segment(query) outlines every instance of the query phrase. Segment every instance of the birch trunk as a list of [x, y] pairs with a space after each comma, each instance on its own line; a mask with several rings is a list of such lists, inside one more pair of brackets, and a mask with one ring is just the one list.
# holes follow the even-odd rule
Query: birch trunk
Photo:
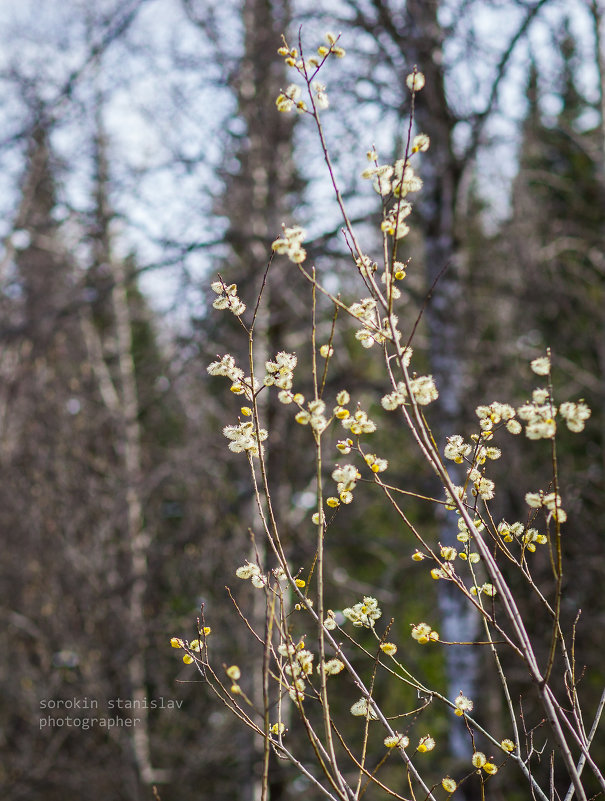
[[97, 227], [95, 239], [95, 262], [109, 268], [112, 284], [109, 313], [113, 324], [111, 332], [117, 363], [117, 373], [113, 379], [104, 361], [102, 344], [91, 319], [83, 318], [83, 332], [102, 395], [116, 421], [122, 436], [122, 464], [126, 513], [124, 531], [127, 578], [127, 590], [124, 613], [124, 629], [127, 656], [126, 675], [129, 699], [135, 703], [137, 722], [130, 730], [132, 750], [139, 786], [149, 786], [162, 777], [152, 767], [147, 701], [146, 670], [147, 622], [145, 611], [145, 599], [148, 583], [148, 552], [151, 538], [145, 523], [142, 494], [144, 481], [141, 441], [140, 412], [133, 348], [133, 332], [128, 297], [128, 276], [123, 262], [112, 257], [110, 230], [111, 213], [107, 196], [109, 179], [100, 112], [98, 116], [97, 163]]

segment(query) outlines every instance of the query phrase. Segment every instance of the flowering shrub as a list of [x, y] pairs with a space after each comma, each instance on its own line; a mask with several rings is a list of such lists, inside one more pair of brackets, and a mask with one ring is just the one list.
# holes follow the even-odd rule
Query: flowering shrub
[[[384, 357], [384, 394], [379, 399], [384, 415], [395, 415], [443, 486], [443, 497], [434, 501], [457, 519], [457, 546], [436, 544], [410, 524], [396, 490], [388, 480], [389, 462], [367, 443], [381, 423], [353, 399], [351, 388], [342, 388], [330, 399], [317, 372], [317, 353], [329, 371], [335, 338], [319, 346], [312, 325], [313, 387], [310, 398], [297, 389], [298, 356], [283, 350], [259, 366], [253, 358], [255, 312], [248, 317], [235, 285], [214, 281], [214, 308], [235, 313], [249, 339], [250, 361], [244, 368], [228, 353], [208, 366], [209, 374], [229, 379], [231, 393], [244, 396], [247, 404], [223, 431], [230, 450], [248, 459], [266, 545], [234, 572], [266, 597], [267, 618], [255, 634], [264, 647], [262, 698], [246, 698], [239, 681], [247, 666], [230, 665], [223, 676], [212, 660], [207, 626], [193, 642], [175, 636], [170, 644], [184, 650], [184, 661], [195, 666], [222, 700], [264, 743], [265, 763], [263, 795], [266, 791], [269, 753], [290, 760], [324, 796], [342, 800], [359, 798], [361, 778], [384, 789], [378, 767], [365, 762], [369, 727], [382, 727], [385, 754], [398, 753], [410, 797], [436, 798], [441, 789], [451, 795], [472, 776], [479, 776], [482, 786], [501, 769], [513, 767], [524, 775], [532, 797], [548, 801], [552, 788], [541, 786], [531, 769], [538, 752], [522, 728], [522, 712], [512, 700], [497, 646], [506, 645], [520, 660], [539, 697], [549, 729], [551, 746], [568, 772], [570, 789], [580, 801], [587, 799], [581, 775], [586, 762], [604, 791], [605, 779], [589, 754], [599, 715], [591, 729], [586, 731], [574, 682], [573, 654], [560, 624], [563, 573], [561, 547], [566, 513], [558, 484], [556, 441], [558, 420], [572, 432], [581, 432], [591, 413], [584, 401], [556, 403], [551, 380], [552, 361], [550, 352], [532, 361], [531, 370], [545, 381], [521, 407], [498, 401], [477, 407], [475, 430], [469, 437], [453, 431], [441, 444], [435, 441], [424, 411], [439, 398], [439, 388], [432, 375], [415, 373], [413, 348], [403, 341], [396, 310], [407, 268], [398, 256], [413, 213], [412, 196], [423, 187], [415, 159], [431, 147], [427, 134], [410, 135], [404, 154], [392, 164], [381, 164], [374, 148], [367, 153], [370, 165], [362, 171], [382, 200], [382, 264], [363, 252], [347, 215], [333, 172], [320, 115], [329, 105], [326, 85], [316, 78], [331, 58], [345, 56], [338, 37], [330, 33], [311, 58], [285, 41], [278, 52], [296, 78], [275, 100], [279, 112], [297, 111], [315, 124], [356, 269], [368, 294], [349, 303], [322, 286], [308, 262], [303, 228], [287, 225], [273, 244], [274, 257], [283, 257], [299, 270], [316, 292], [321, 292], [355, 327], [355, 338], [363, 349], [375, 348]], [[324, 587], [327, 512], [352, 503], [361, 480], [372, 483], [416, 537], [416, 550], [409, 556], [430, 579], [451, 584], [482, 619], [484, 644], [491, 652], [495, 677], [500, 682], [508, 713], [509, 736], [503, 739], [472, 716], [478, 704], [462, 693], [450, 699], [409, 669], [402, 644], [388, 641], [390, 627], [376, 598], [367, 595], [338, 612], [325, 608]], [[293, 572], [273, 509], [264, 447], [271, 447], [271, 430], [262, 419], [261, 394], [274, 391], [279, 402], [292, 409], [291, 425], [307, 426], [309, 449], [315, 453], [317, 506], [308, 523], [316, 532], [316, 557], [305, 578]], [[494, 520], [490, 505], [498, 490], [489, 463], [505, 458], [508, 439], [524, 433], [528, 439], [550, 441], [553, 469], [551, 485], [525, 494], [527, 521]], [[425, 777], [426, 755], [439, 747], [438, 738], [426, 732], [410, 747], [416, 716], [430, 703], [464, 719], [473, 753], [466, 768], [430, 787]], [[553, 635], [549, 663], [540, 667], [518, 603], [500, 565], [512, 566], [531, 591], [537, 593]], [[378, 671], [415, 689], [421, 707], [389, 717], [373, 695]], [[365, 721], [359, 732], [361, 755], [345, 742], [329, 705], [345, 685], [361, 696], [350, 707], [350, 715]], [[531, 558], [540, 546], [550, 551], [555, 599], [548, 599], [532, 577]], [[431, 651], [450, 646], [429, 623], [409, 621], [411, 640]], [[288, 737], [297, 717], [312, 746], [316, 762], [312, 767], [295, 751]], [[567, 698], [559, 699], [549, 685], [552, 671], [561, 662], [567, 679]], [[416, 68], [406, 79], [413, 100], [426, 81]], [[326, 451], [326, 433], [343, 430], [335, 453]], [[360, 655], [368, 659], [369, 681], [355, 666]], [[463, 483], [454, 483], [447, 462], [454, 463]], [[300, 612], [295, 624], [306, 631], [294, 638], [292, 618]], [[475, 748], [477, 737], [490, 754]], [[334, 484], [323, 490], [328, 475]]]

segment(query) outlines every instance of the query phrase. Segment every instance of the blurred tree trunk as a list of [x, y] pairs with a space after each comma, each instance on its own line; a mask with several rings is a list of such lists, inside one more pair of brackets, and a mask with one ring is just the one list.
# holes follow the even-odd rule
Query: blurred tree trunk
[[[448, 62], [450, 41], [459, 48], [463, 46], [456, 36], [470, 35], [466, 29], [459, 31], [457, 25], [490, 4], [481, 2], [462, 4], [463, 12], [437, 0], [407, 0], [404, 4], [385, 0], [372, 0], [366, 5], [349, 2], [349, 23], [353, 29], [366, 33], [375, 44], [369, 50], [378, 64], [391, 66], [391, 80], [383, 77], [377, 85], [377, 95], [387, 111], [397, 111], [403, 129], [407, 130], [410, 98], [404, 78], [415, 66], [426, 75], [426, 85], [415, 99], [415, 129], [430, 135], [431, 147], [422, 162], [421, 173], [424, 185], [416, 206], [416, 218], [420, 223], [426, 282], [430, 297], [425, 313], [429, 339], [428, 347], [431, 369], [439, 389], [439, 414], [434, 433], [442, 448], [448, 435], [459, 433], [463, 415], [463, 394], [469, 385], [466, 344], [469, 323], [462, 279], [466, 270], [465, 238], [468, 225], [461, 202], [485, 126], [495, 108], [499, 88], [516, 47], [547, 0], [541, 0], [522, 9], [511, 3], [511, 13], [517, 14], [518, 24], [507, 39], [494, 44], [489, 80], [482, 81], [484, 96], [482, 111], [469, 111], [475, 107], [449, 79], [448, 71], [458, 66]], [[479, 617], [453, 585], [441, 580], [437, 587], [444, 640], [465, 642], [475, 640], [479, 632]], [[479, 693], [480, 650], [467, 646], [450, 646], [446, 651], [447, 693], [453, 699], [461, 691], [473, 698]], [[471, 746], [462, 723], [456, 719], [450, 727], [450, 751], [461, 760], [469, 759]], [[439, 522], [439, 540], [444, 545], [459, 546], [456, 516], [444, 513]], [[455, 147], [454, 134], [459, 122], [467, 123], [469, 136], [465, 144]], [[450, 15], [454, 17], [447, 25], [441, 22]], [[463, 476], [459, 470], [457, 483], [461, 485]]]
[[[409, 93], [405, 86], [405, 76], [416, 66], [426, 76], [426, 84], [415, 100], [415, 125], [417, 130], [427, 133], [431, 140], [430, 150], [422, 163], [421, 174], [424, 186], [416, 206], [416, 219], [420, 219], [422, 250], [427, 286], [431, 292], [425, 315], [428, 330], [430, 366], [439, 390], [439, 415], [434, 431], [437, 442], [442, 446], [447, 436], [458, 432], [462, 416], [461, 395], [465, 369], [463, 348], [464, 334], [463, 296], [459, 278], [463, 253], [457, 234], [457, 202], [463, 170], [470, 165], [472, 154], [460, 157], [454, 152], [453, 133], [458, 119], [446, 95], [444, 46], [448, 34], [439, 22], [439, 3], [422, 0], [407, 0], [404, 8], [387, 0], [373, 0], [367, 13], [355, 6], [354, 24], [376, 38], [389, 56], [388, 63], [402, 71], [392, 81], [399, 89], [399, 117], [403, 122], [409, 114]], [[441, 631], [444, 639], [451, 642], [468, 642], [476, 639], [480, 620], [474, 609], [451, 583], [440, 580], [437, 589], [442, 620]], [[479, 666], [479, 652], [470, 646], [449, 646], [445, 652], [448, 695], [454, 699], [461, 691], [472, 698], [476, 697]], [[457, 719], [451, 722], [449, 736], [451, 753], [462, 761], [470, 758], [471, 747], [464, 725]], [[444, 513], [438, 521], [440, 542], [444, 545], [459, 546], [457, 520], [451, 513]]]
[[[149, 630], [146, 609], [146, 598], [148, 590], [148, 553], [153, 540], [143, 510], [144, 474], [142, 456], [141, 412], [138, 394], [134, 352], [133, 328], [128, 293], [134, 275], [127, 275], [127, 267], [123, 261], [113, 256], [111, 242], [111, 227], [112, 213], [109, 201], [109, 174], [105, 139], [100, 108], [97, 113], [96, 165], [97, 169], [96, 203], [93, 242], [95, 268], [104, 273], [111, 283], [109, 307], [113, 325], [105, 338], [111, 340], [110, 349], [116, 361], [114, 391], [110, 393], [112, 406], [110, 410], [121, 435], [121, 446], [118, 451], [121, 455], [126, 517], [124, 529], [125, 543], [127, 586], [123, 624], [129, 696], [135, 702], [139, 723], [131, 731], [132, 750], [141, 788], [137, 795], [142, 797], [147, 793], [143, 789], [159, 779], [152, 766], [148, 704], [146, 655]], [[106, 381], [109, 371], [104, 371], [100, 364], [99, 383]]]
[[[236, 92], [238, 119], [243, 123], [244, 134], [225, 142], [225, 163], [238, 165], [224, 175], [224, 191], [215, 204], [215, 212], [227, 220], [225, 240], [230, 254], [221, 260], [217, 270], [227, 282], [237, 282], [240, 294], [248, 306], [246, 318], [249, 323], [271, 254], [271, 243], [281, 232], [282, 222], [287, 224], [303, 185], [297, 176], [293, 156], [293, 123], [291, 118], [276, 111], [275, 99], [287, 82], [284, 67], [276, 52], [290, 21], [289, 0], [243, 0], [240, 10], [243, 27], [243, 56], [230, 73], [230, 81]], [[257, 371], [263, 371], [265, 362], [285, 347], [283, 334], [296, 335], [296, 317], [300, 306], [297, 294], [304, 284], [297, 271], [275, 266], [270, 270], [255, 324], [253, 352]], [[276, 432], [283, 431], [289, 415], [270, 392], [264, 391], [258, 398], [261, 422], [272, 432], [271, 442], [264, 453], [273, 494], [272, 505], [282, 525], [282, 535], [287, 542], [294, 490], [290, 478], [293, 466], [288, 464], [287, 437]], [[240, 732], [238, 753], [241, 772], [240, 791], [242, 800], [259, 801], [262, 792], [263, 741], [256, 736]], [[265, 541], [255, 498], [251, 495], [249, 502], [238, 514], [247, 542], [239, 540], [238, 545], [252, 563], [259, 559], [268, 567], [275, 566], [275, 560]], [[248, 373], [245, 334], [227, 311], [222, 313], [211, 333], [213, 344], [237, 356], [238, 361]], [[246, 674], [254, 676], [253, 696], [259, 710], [263, 707], [262, 651], [254, 654], [242, 643]], [[286, 796], [285, 765], [271, 755], [268, 788], [270, 801], [278, 801]], [[253, 590], [246, 612], [253, 627], [261, 634], [265, 631], [266, 601], [264, 593]], [[186, 0], [188, 14], [202, 29], [209, 31], [203, 4]], [[228, 53], [217, 53], [217, 58], [229, 62]], [[250, 546], [248, 525], [256, 537]], [[233, 410], [225, 422], [234, 423]], [[242, 482], [248, 483], [250, 479], [242, 475]], [[225, 567], [233, 574], [232, 564]]]
[[[30, 798], [40, 787], [50, 801], [64, 797], [66, 792], [80, 793], [85, 783], [119, 799], [130, 772], [119, 769], [108, 775], [105, 766], [120, 755], [119, 748], [100, 731], [76, 738], [66, 729], [52, 723], [65, 715], [42, 712], [58, 699], [94, 699], [100, 706], [117, 694], [110, 666], [118, 650], [115, 622], [123, 619], [113, 605], [119, 580], [113, 534], [115, 497], [119, 497], [111, 417], [99, 402], [96, 383], [88, 367], [78, 314], [82, 304], [82, 274], [63, 242], [56, 214], [56, 164], [50, 144], [51, 127], [41, 114], [31, 136], [21, 204], [16, 220], [21, 239], [14, 255], [14, 278], [21, 291], [3, 298], [14, 332], [5, 345], [3, 358], [2, 459], [5, 472], [2, 506], [3, 529], [7, 532], [4, 567], [0, 575], [3, 603], [0, 613], [9, 624], [2, 652], [13, 654], [9, 670], [3, 670], [0, 677], [5, 697], [12, 699], [3, 747], [12, 747], [11, 769], [0, 776], [7, 798]], [[74, 773], [73, 760], [86, 768]]]
[[[409, 26], [407, 55], [426, 76], [426, 85], [417, 98], [415, 115], [418, 129], [431, 135], [431, 149], [421, 168], [424, 184], [420, 205], [427, 284], [432, 290], [426, 313], [429, 336], [430, 365], [439, 390], [439, 415], [436, 432], [438, 443], [444, 443], [447, 436], [459, 432], [462, 421], [462, 390], [466, 368], [464, 346], [465, 324], [463, 310], [465, 306], [460, 276], [464, 254], [457, 236], [457, 199], [464, 166], [453, 151], [453, 133], [456, 119], [449, 107], [445, 86], [443, 46], [445, 35], [438, 21], [438, 4], [415, 0], [407, 0]], [[449, 642], [471, 642], [478, 638], [480, 622], [476, 611], [451, 582], [439, 581], [437, 590], [442, 619], [442, 637]], [[461, 692], [472, 698], [477, 698], [480, 666], [480, 650], [471, 646], [455, 645], [445, 649], [448, 695], [453, 699]], [[470, 757], [471, 746], [464, 727], [459, 721], [451, 721], [449, 736], [451, 753], [461, 760]], [[442, 512], [439, 531], [441, 545], [459, 547], [457, 519], [452, 513]], [[449, 467], [456, 484], [464, 484], [464, 474]]]

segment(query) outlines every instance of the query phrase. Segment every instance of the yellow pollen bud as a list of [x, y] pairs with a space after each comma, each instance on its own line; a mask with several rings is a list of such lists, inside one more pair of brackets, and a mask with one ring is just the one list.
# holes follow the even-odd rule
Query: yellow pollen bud
[[511, 740], [507, 738], [501, 741], [501, 747], [506, 751], [510, 753], [511, 752], [515, 750], [515, 743]]

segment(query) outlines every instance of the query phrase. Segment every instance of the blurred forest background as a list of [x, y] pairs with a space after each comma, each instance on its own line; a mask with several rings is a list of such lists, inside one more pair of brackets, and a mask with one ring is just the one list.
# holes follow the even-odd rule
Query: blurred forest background
[[[416, 107], [416, 127], [432, 137], [420, 171], [424, 180], [406, 246], [411, 260], [398, 314], [410, 333], [429, 288], [446, 265], [415, 336], [415, 348], [437, 378], [443, 399], [435, 418], [439, 436], [470, 431], [476, 405], [494, 400], [523, 402], [533, 387], [526, 363], [552, 347], [557, 400], [584, 398], [594, 412], [585, 433], [560, 439], [561, 487], [567, 512], [564, 626], [568, 632], [580, 607], [575, 656], [588, 718], [594, 713], [603, 680], [605, 485], [605, 6], [601, 0], [124, 0], [23, 2], [0, 6], [0, 236], [0, 519], [3, 549], [0, 571], [0, 796], [9, 800], [152, 799], [154, 783], [162, 799], [254, 799], [259, 749], [169, 646], [170, 636], [193, 637], [202, 603], [216, 663], [250, 664], [261, 657], [227, 597], [225, 583], [254, 616], [254, 596], [236, 585], [234, 570], [249, 555], [253, 500], [245, 460], [228, 452], [220, 428], [235, 421], [221, 380], [209, 378], [205, 368], [216, 356], [246, 348], [235, 321], [211, 309], [207, 287], [218, 271], [252, 304], [282, 222], [303, 224], [309, 231], [308, 251], [322, 279], [352, 302], [363, 290], [353, 272], [311, 125], [275, 110], [275, 97], [290, 81], [276, 52], [283, 31], [294, 45], [300, 25], [310, 52], [330, 29], [340, 33], [347, 57], [328, 66], [324, 77], [332, 107], [323, 115], [339, 178], [367, 251], [379, 258], [379, 199], [359, 177], [373, 144], [384, 162], [402, 156], [411, 101], [404, 79], [416, 63], [428, 79]], [[439, 620], [437, 593], [409, 560], [415, 546], [372, 493], [360, 491], [354, 507], [340, 511], [331, 525], [327, 593], [335, 610], [373, 594], [406, 637], [410, 620]], [[313, 461], [296, 455], [306, 440], [288, 411], [268, 403], [265, 413], [275, 438], [269, 452], [270, 479], [294, 570], [312, 559]], [[299, 355], [301, 392], [309, 356], [309, 291], [290, 264], [278, 263], [271, 270], [257, 341], [261, 358], [285, 348]], [[548, 444], [516, 441], [497, 473], [496, 513], [510, 521], [525, 518], [524, 493], [550, 481]], [[138, 710], [135, 729], [40, 727], [41, 716], [65, 717], [66, 709], [41, 710], [42, 700], [95, 699], [103, 716], [111, 699], [180, 701], [182, 708]], [[383, 390], [374, 359], [344, 328], [338, 335], [330, 386], [347, 386], [375, 408]], [[384, 424], [379, 453], [391, 457], [393, 482], [430, 495], [434, 481], [405, 437]], [[503, 715], [500, 693], [475, 654], [475, 709], [497, 730]], [[271, 801], [315, 798], [309, 784], [285, 763], [271, 767]], [[510, 675], [539, 746], [541, 717], [517, 664], [509, 664]], [[509, 770], [489, 784], [493, 799], [527, 799], [522, 777]], [[444, 663], [414, 650], [409, 661], [440, 688], [447, 682]], [[418, 526], [440, 537], [435, 512], [412, 499], [405, 510]], [[437, 782], [453, 758], [445, 746], [431, 756]], [[536, 569], [549, 587], [549, 556], [537, 554]], [[544, 659], [551, 634], [537, 627], [533, 633]], [[603, 736], [593, 758], [605, 763]], [[327, 340], [330, 309], [318, 332]], [[431, 729], [447, 734], [436, 716]], [[547, 758], [534, 769], [549, 773]]]

